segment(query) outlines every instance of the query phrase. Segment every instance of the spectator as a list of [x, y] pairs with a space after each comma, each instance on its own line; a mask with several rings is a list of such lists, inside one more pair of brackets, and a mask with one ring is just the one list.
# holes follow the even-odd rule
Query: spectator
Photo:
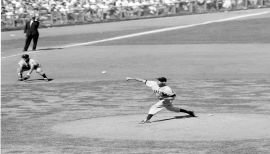
[[95, 1], [90, 1], [90, 12], [92, 17], [97, 15], [98, 9], [98, 7]]
[[27, 22], [26, 22], [24, 30], [24, 33], [26, 33], [26, 37], [25, 44], [23, 51], [27, 51], [30, 44], [33, 38], [33, 45], [32, 50], [35, 51], [36, 49], [37, 44], [39, 36], [39, 32], [38, 31], [39, 25], [38, 16], [34, 15], [36, 16], [33, 16], [31, 20]]
[[151, 14], [157, 14], [158, 13], [158, 9], [159, 3], [157, 1], [153, 0], [149, 0], [149, 5], [150, 3], [149, 8]]
[[1, 15], [4, 15], [8, 12], [5, 7], [1, 7]]
[[137, 0], [131, 0], [129, 4], [129, 5], [132, 9], [133, 15], [141, 16], [141, 14], [143, 10], [141, 8], [141, 3]]
[[167, 13], [171, 14], [172, 12], [174, 15], [175, 11], [175, 1], [173, 0], [164, 0], [163, 3], [165, 4], [167, 11]]
[[224, 0], [223, 7], [228, 10], [229, 9], [232, 7], [232, 3], [231, 0]]
[[102, 20], [106, 19], [108, 12], [109, 8], [107, 4], [106, 6], [106, 3], [103, 1], [102, 1], [97, 4], [98, 6], [98, 15], [101, 20]]

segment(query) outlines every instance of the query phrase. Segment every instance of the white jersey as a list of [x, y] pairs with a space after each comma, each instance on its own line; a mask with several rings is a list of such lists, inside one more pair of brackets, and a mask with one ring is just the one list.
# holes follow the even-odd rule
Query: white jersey
[[146, 80], [145, 84], [152, 89], [158, 98], [159, 99], [170, 98], [174, 99], [174, 98], [176, 95], [174, 91], [168, 86], [159, 87], [158, 83], [155, 81], [148, 81]]
[[21, 59], [18, 64], [22, 67], [32, 68], [36, 68], [40, 66], [40, 64], [36, 61], [32, 59], [29, 59], [29, 60], [28, 64], [25, 60]]

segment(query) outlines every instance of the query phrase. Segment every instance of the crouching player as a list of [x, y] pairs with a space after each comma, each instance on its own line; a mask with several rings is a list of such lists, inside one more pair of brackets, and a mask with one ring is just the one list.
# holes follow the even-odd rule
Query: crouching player
[[[22, 58], [19, 62], [18, 75], [19, 79], [17, 80], [21, 81], [26, 80], [30, 78], [30, 75], [34, 69], [38, 74], [40, 74], [42, 76], [45, 81], [49, 81], [47, 77], [43, 71], [41, 65], [35, 60], [30, 58], [28, 54], [24, 54], [23, 53]], [[26, 72], [24, 71], [28, 71], [25, 77], [23, 77], [23, 72]]]

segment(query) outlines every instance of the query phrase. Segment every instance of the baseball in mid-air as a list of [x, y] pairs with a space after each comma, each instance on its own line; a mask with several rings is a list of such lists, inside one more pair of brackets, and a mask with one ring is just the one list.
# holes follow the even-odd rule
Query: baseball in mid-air
[[107, 73], [105, 70], [100, 73], [104, 74]]

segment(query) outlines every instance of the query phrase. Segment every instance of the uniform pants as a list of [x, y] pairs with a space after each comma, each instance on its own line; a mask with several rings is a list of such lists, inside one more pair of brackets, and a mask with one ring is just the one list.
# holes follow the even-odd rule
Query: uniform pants
[[164, 108], [165, 108], [170, 111], [176, 112], [180, 112], [180, 108], [176, 107], [174, 107], [172, 103], [173, 101], [173, 99], [165, 99], [161, 100], [155, 104], [151, 106], [151, 107], [148, 113], [149, 114], [155, 115], [156, 114]]
[[[35, 66], [34, 69], [36, 72], [37, 73], [41, 75], [41, 76], [45, 74], [40, 64], [39, 66]], [[29, 71], [30, 69], [30, 67], [24, 67], [26, 66], [22, 67], [21, 69], [18, 69], [18, 73], [21, 74], [26, 71]]]

